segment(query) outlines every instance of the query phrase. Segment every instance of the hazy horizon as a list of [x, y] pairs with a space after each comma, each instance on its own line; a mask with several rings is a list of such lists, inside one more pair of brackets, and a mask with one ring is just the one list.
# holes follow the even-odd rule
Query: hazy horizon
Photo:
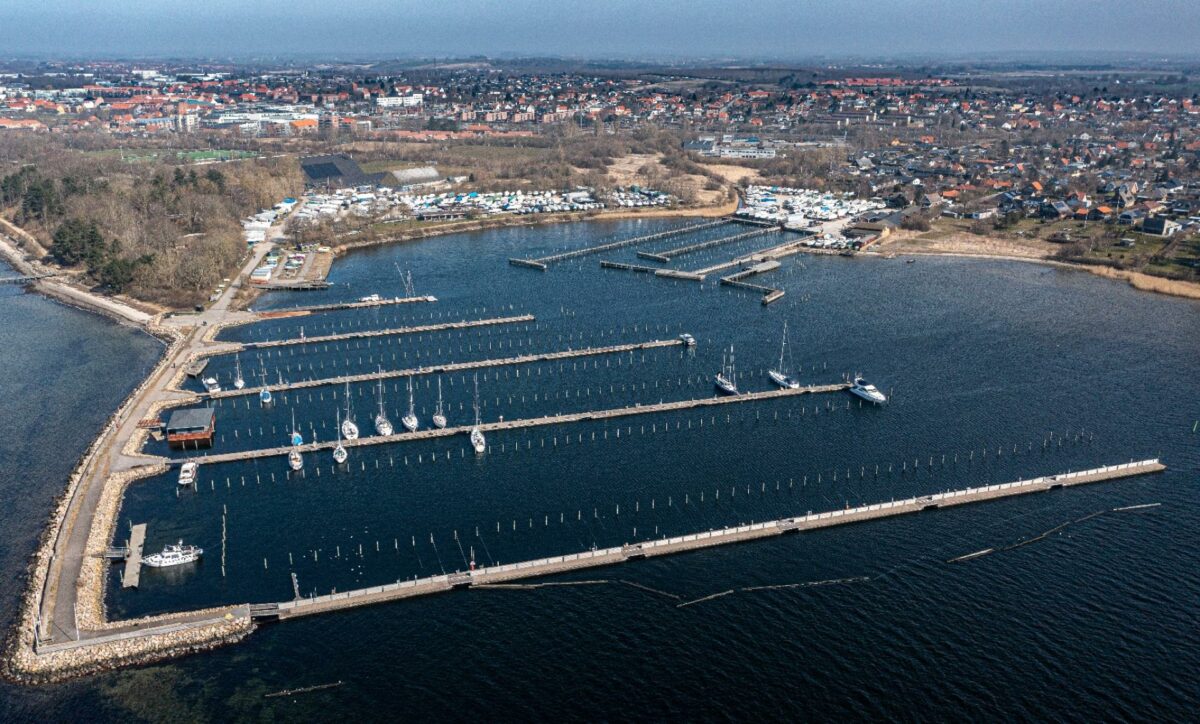
[[43, 0], [34, 6], [0, 8], [0, 27], [7, 29], [0, 53], [7, 56], [76, 57], [89, 55], [131, 57], [393, 57], [546, 56], [600, 59], [739, 59], [792, 60], [817, 57], [928, 56], [1154, 54], [1175, 57], [1200, 54], [1200, 4], [1163, 0], [1130, 3], [1113, 0], [1012, 1], [1001, 4], [976, 0], [846, 0], [835, 5], [807, 0], [768, 0], [738, 5], [712, 0], [664, 0], [651, 4], [627, 0], [588, 3], [577, 0], [459, 0], [453, 4], [420, 3], [409, 0], [353, 0], [336, 5], [314, 0], [262, 0], [249, 7], [234, 0], [212, 0], [196, 5], [179, 0]]

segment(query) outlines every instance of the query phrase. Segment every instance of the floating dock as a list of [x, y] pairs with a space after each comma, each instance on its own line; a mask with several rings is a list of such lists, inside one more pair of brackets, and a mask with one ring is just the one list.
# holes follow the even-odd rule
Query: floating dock
[[1162, 471], [1166, 467], [1155, 459], [1000, 484], [963, 489], [923, 496], [721, 529], [597, 550], [487, 567], [279, 603], [275, 608], [279, 620], [449, 591], [458, 588], [479, 587], [621, 563], [853, 523], [857, 523], [1080, 485], [1120, 479]]
[[[455, 363], [446, 363], [424, 367], [368, 373], [269, 385], [264, 388], [274, 392], [278, 392], [323, 386], [451, 372], [491, 367], [526, 364], [542, 361], [553, 361], [581, 357], [604, 355], [667, 347], [681, 346], [685, 343], [677, 338], [619, 345], [515, 356], [507, 358], [478, 360]], [[216, 399], [258, 394], [264, 387], [252, 387], [248, 386], [240, 390], [229, 389], [200, 396]]]
[[248, 342], [241, 345], [241, 350], [248, 350], [307, 344], [317, 344], [345, 340], [402, 335], [510, 324], [535, 321], [535, 316], [530, 314], [513, 316], [480, 319], [376, 330], [362, 331], [257, 342]]
[[[701, 398], [553, 415], [540, 417], [484, 423], [478, 427], [485, 432], [511, 430], [588, 421], [615, 419], [632, 416], [767, 400], [810, 394], [829, 393], [849, 389], [851, 383], [838, 383], [707, 398]], [[422, 429], [415, 432], [402, 432], [387, 436], [361, 437], [352, 441], [342, 439], [341, 444], [348, 449], [397, 442], [424, 440], [470, 434], [473, 425]], [[189, 458], [199, 463], [209, 464], [286, 456], [292, 446], [233, 452]], [[336, 439], [326, 442], [306, 444], [300, 447], [302, 453], [333, 449], [337, 444]], [[173, 459], [166, 461], [169, 465], [178, 466], [189, 459]]]
[[510, 258], [509, 263], [515, 266], [521, 266], [545, 271], [549, 264], [570, 259], [617, 249], [683, 234], [690, 233], [730, 223], [731, 219], [723, 218], [715, 221], [704, 222], [652, 234], [629, 238], [607, 243], [534, 259], [522, 259]]
[[139, 584], [143, 550], [147, 524], [132, 525], [122, 579], [122, 588], [137, 588]]
[[377, 307], [413, 303], [428, 303], [437, 302], [437, 297], [430, 295], [409, 297], [398, 297], [373, 301], [367, 301], [345, 302], [291, 307], [274, 310], [256, 311], [255, 314], [262, 319], [271, 319], [318, 312]]
[[761, 228], [726, 237], [708, 240], [658, 252], [637, 252], [638, 257], [666, 263], [674, 257], [697, 251], [714, 247], [768, 234], [779, 230], [777, 226], [767, 228]]

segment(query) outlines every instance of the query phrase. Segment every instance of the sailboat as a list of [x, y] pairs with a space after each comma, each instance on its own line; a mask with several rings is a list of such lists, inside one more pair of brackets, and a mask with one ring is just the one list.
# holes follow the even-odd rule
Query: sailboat
[[234, 384], [235, 389], [242, 390], [245, 386], [245, 381], [243, 377], [240, 365], [240, 356], [235, 355], [235, 376], [233, 386]]
[[336, 426], [337, 430], [337, 444], [332, 454], [335, 461], [339, 465], [345, 462], [348, 456], [348, 454], [342, 443], [341, 436], [341, 430], [340, 409], [337, 413], [337, 422]]
[[303, 439], [295, 425], [294, 409], [292, 415], [292, 423], [291, 442], [293, 447], [288, 453], [288, 463], [292, 471], [300, 471], [303, 467], [303, 458], [298, 446], [303, 445]]
[[383, 391], [383, 383], [382, 378], [379, 381], [378, 397], [379, 407], [379, 412], [375, 418], [374, 423], [377, 434], [383, 436], [388, 436], [393, 434], [394, 430], [390, 421], [387, 417], [385, 411]]
[[799, 383], [785, 372], [785, 356], [787, 345], [787, 324], [785, 320], [783, 329], [783, 333], [779, 363], [776, 369], [768, 370], [768, 375], [772, 381], [781, 388], [786, 389], [795, 389], [799, 388]]
[[353, 420], [353, 415], [351, 405], [351, 395], [349, 382], [347, 382], [345, 391], [346, 405], [346, 417], [340, 422], [339, 426], [340, 434], [344, 436], [347, 440], [356, 440], [359, 436], [359, 430], [356, 424]]
[[735, 395], [739, 394], [736, 384], [736, 375], [734, 361], [733, 346], [731, 345], [728, 355], [723, 355], [722, 368], [720, 372], [715, 376], [714, 381], [717, 391], [726, 395]]
[[292, 414], [292, 427], [290, 439], [293, 446], [299, 446], [303, 444], [303, 438], [300, 432], [296, 428], [295, 421], [294, 408]]
[[267, 387], [265, 366], [262, 365], [262, 362], [260, 358], [260, 374], [262, 382], [262, 387], [259, 392], [260, 405], [267, 405], [272, 403], [272, 395], [270, 391]]
[[415, 432], [419, 426], [419, 420], [415, 414], [412, 379], [412, 375], [408, 377], [408, 385], [409, 405], [407, 413], [402, 418], [402, 425], [410, 432]]
[[441, 384], [441, 379], [439, 376], [438, 381], [438, 393], [437, 406], [435, 412], [432, 417], [432, 421], [435, 427], [439, 429], [445, 428], [447, 424], [447, 419], [444, 413]]
[[478, 389], [478, 377], [476, 373], [474, 377], [474, 400], [473, 405], [475, 416], [475, 421], [470, 433], [470, 441], [475, 453], [479, 455], [483, 454], [486, 450], [486, 439], [480, 427], [480, 409]]

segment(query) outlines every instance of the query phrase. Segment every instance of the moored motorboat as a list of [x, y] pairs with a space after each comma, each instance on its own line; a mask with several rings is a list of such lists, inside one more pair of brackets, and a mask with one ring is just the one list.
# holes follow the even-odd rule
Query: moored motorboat
[[178, 482], [179, 486], [187, 486], [191, 485], [195, 482], [198, 469], [198, 463], [194, 461], [189, 461], [182, 464], [179, 475]]
[[848, 389], [851, 393], [863, 399], [876, 404], [882, 404], [887, 402], [887, 397], [872, 384], [860, 376], [856, 376], [851, 387]]
[[195, 562], [203, 555], [203, 549], [194, 545], [184, 545], [182, 539], [176, 544], [169, 544], [165, 546], [162, 552], [146, 556], [141, 560], [144, 565], [154, 568], [161, 568], [182, 565]]

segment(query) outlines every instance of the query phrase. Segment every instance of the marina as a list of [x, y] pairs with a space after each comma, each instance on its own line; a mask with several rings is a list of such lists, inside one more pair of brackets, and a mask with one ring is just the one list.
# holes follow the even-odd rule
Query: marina
[[[636, 265], [634, 250], [601, 262], [601, 268], [643, 267], [601, 282], [595, 265], [565, 264], [566, 284], [546, 289], [511, 272], [525, 297], [487, 298], [438, 285], [438, 305], [410, 320], [380, 314], [362, 295], [396, 278], [392, 266], [349, 255], [347, 273], [366, 274], [356, 287], [330, 287], [349, 301], [293, 309], [296, 298], [277, 296], [225, 342], [188, 327], [102, 444], [121, 453], [86, 470], [67, 505], [73, 522], [59, 536], [45, 577], [81, 583], [47, 589], [36, 625], [35, 648], [46, 658], [133, 644], [143, 651], [170, 651], [177, 641], [229, 641], [247, 635], [255, 623], [465, 587], [496, 590], [530, 576], [567, 575], [590, 567], [809, 531], [843, 522], [910, 517], [897, 514], [1046, 490], [1076, 479], [1025, 478], [1034, 469], [1088, 469], [1090, 433], [1072, 433], [1066, 454], [1057, 434], [1037, 445], [995, 445], [952, 456], [897, 455], [881, 468], [861, 440], [887, 451], [920, 445], [932, 451], [951, 430], [915, 421], [931, 391], [891, 390], [911, 363], [902, 347], [863, 344], [896, 322], [890, 311], [856, 326], [830, 323], [805, 305], [810, 294], [830, 300], [844, 291], [798, 264], [783, 268], [770, 252], [791, 253], [793, 241], [755, 250], [752, 239], [694, 250], [696, 267], [721, 265], [739, 280], [773, 273], [780, 294], [800, 289], [751, 324], [734, 288], [678, 284], [678, 298], [665, 305], [653, 288], [695, 272]], [[99, 566], [127, 518], [146, 522], [143, 544], [163, 559], [178, 545], [181, 563], [128, 574], [125, 566]], [[498, 229], [491, 257], [464, 247], [453, 260], [481, 270], [510, 254], [520, 232]], [[825, 383], [856, 367], [865, 369], [889, 398], [887, 408], [848, 395], [853, 381]], [[721, 352], [732, 345], [739, 352], [734, 394], [716, 396], [712, 383]], [[607, 288], [622, 302], [615, 309], [576, 305], [573, 286]], [[175, 435], [206, 434], [214, 447], [189, 439], [180, 454], [145, 434], [169, 426]], [[198, 401], [216, 414], [195, 431], [169, 416]], [[539, 260], [567, 244], [571, 229], [547, 227]], [[432, 264], [421, 248], [448, 249], [449, 239], [404, 247], [416, 264]], [[1008, 425], [1053, 427], [1053, 413], [1024, 422], [1009, 411], [997, 417]], [[881, 270], [907, 285], [910, 268], [883, 263]], [[355, 439], [345, 433], [354, 418], [365, 427]], [[195, 380], [185, 378], [188, 366], [203, 360]], [[222, 389], [197, 394], [208, 377]], [[183, 463], [198, 463], [191, 476], [181, 475]], [[188, 563], [188, 545], [205, 552]], [[794, 339], [780, 343], [785, 320]], [[975, 414], [974, 400], [953, 408]], [[992, 483], [1006, 471], [1015, 483]], [[601, 246], [579, 237], [578, 249]], [[842, 580], [837, 570], [816, 579]]]

